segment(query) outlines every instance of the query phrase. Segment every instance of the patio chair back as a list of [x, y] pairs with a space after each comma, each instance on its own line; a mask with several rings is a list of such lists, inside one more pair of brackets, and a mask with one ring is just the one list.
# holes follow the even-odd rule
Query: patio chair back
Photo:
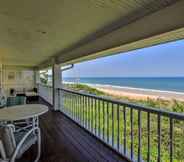
[[0, 126], [0, 162], [15, 162], [17, 158], [18, 159], [21, 158], [24, 153], [25, 152], [33, 145], [37, 143], [38, 149], [38, 153], [36, 158], [34, 161], [34, 162], [38, 162], [40, 157], [41, 147], [41, 141], [40, 130], [38, 127], [32, 128], [27, 131], [17, 132], [15, 132], [15, 126], [10, 124], [6, 126]]
[[0, 127], [0, 136], [1, 148], [2, 146], [1, 151], [1, 153], [5, 154], [0, 156], [4, 156], [4, 158], [10, 158], [13, 154], [16, 148], [16, 142], [14, 136], [13, 129], [12, 131], [11, 127], [6, 127], [2, 126], [4, 127]]

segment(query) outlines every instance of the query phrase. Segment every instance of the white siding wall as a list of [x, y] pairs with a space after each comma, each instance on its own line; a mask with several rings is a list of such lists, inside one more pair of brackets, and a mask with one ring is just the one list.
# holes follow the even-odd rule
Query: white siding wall
[[51, 86], [44, 85], [42, 84], [38, 84], [38, 90], [39, 96], [43, 98], [45, 100], [52, 105], [53, 103], [53, 91]]
[[16, 91], [21, 92], [32, 90], [35, 86], [34, 77], [34, 71], [32, 69], [22, 68], [24, 67], [12, 66], [3, 66], [1, 70], [2, 74], [1, 77], [1, 86], [4, 92], [8, 95], [11, 88], [15, 89]]

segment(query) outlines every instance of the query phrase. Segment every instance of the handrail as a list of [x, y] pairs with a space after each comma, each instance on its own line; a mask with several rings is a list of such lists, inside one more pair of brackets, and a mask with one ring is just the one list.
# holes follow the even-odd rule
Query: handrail
[[111, 102], [111, 103], [120, 105], [130, 107], [134, 109], [135, 109], [147, 112], [158, 114], [176, 119], [184, 120], [184, 113], [171, 112], [163, 109], [164, 108], [159, 108], [159, 109], [151, 107], [141, 105], [137, 104], [135, 104], [128, 102], [122, 101], [115, 99], [114, 99], [107, 97], [101, 96], [97, 96], [95, 95], [82, 92], [78, 92], [73, 90], [65, 89], [67, 88], [58, 88], [58, 90], [63, 90], [63, 91], [79, 95], [82, 95], [88, 97], [93, 97], [91, 98], [98, 99], [104, 101]]

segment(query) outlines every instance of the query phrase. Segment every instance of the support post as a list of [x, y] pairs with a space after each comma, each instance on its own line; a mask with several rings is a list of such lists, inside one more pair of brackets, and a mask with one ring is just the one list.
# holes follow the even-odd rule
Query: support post
[[34, 84], [36, 88], [39, 83], [40, 85], [40, 77], [39, 70], [35, 70], [34, 73]]
[[55, 111], [59, 110], [59, 103], [60, 101], [59, 97], [59, 93], [58, 88], [62, 87], [61, 86], [61, 73], [60, 66], [61, 65], [53, 64], [52, 69], [52, 76], [53, 92], [53, 106]]
[[37, 89], [38, 94], [40, 94], [39, 90], [40, 91], [39, 87], [40, 89], [39, 83], [40, 85], [40, 77], [39, 70], [34, 70], [34, 88], [38, 88]]

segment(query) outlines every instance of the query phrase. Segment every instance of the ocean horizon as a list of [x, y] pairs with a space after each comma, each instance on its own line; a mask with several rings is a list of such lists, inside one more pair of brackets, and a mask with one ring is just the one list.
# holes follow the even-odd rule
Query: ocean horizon
[[93, 84], [106, 85], [113, 86], [124, 87], [135, 88], [152, 90], [167, 91], [180, 92], [184, 92], [184, 77], [79, 77], [64, 77], [63, 80], [65, 82], [70, 83], [74, 83]]

